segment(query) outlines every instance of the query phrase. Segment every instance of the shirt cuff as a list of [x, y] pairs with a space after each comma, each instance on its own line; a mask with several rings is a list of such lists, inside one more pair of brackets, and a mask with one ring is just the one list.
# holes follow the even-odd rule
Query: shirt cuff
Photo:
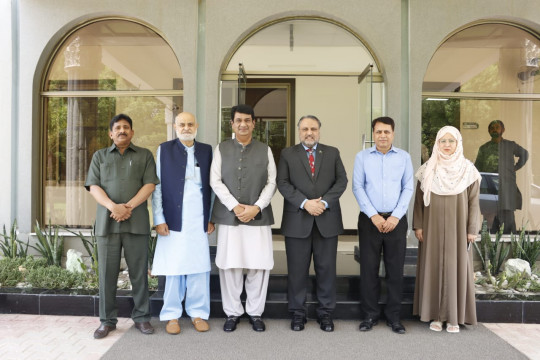
[[229, 200], [231, 201], [227, 201], [227, 203], [224, 203], [224, 204], [229, 211], [231, 211], [240, 203], [233, 197]]
[[262, 210], [267, 206], [264, 206], [262, 205], [263, 201], [258, 201], [254, 203], [254, 206], [258, 206], [262, 213]]
[[329, 209], [327, 208], [329, 207], [327, 202], [325, 200], [321, 200], [321, 203], [322, 201], [325, 205], [325, 209]]
[[154, 226], [161, 224], [166, 223], [165, 219], [163, 215], [154, 215]]
[[378, 212], [374, 210], [368, 210], [366, 211], [362, 211], [370, 218], [374, 216], [374, 215], [378, 214]]
[[300, 209], [304, 209], [304, 207], [305, 203], [309, 200], [307, 199], [306, 199], [301, 203], [300, 208]]

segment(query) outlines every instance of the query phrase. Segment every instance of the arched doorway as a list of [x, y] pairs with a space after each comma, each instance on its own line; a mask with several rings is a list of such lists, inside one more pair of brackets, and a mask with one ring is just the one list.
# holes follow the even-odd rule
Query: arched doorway
[[[220, 98], [220, 121], [221, 127], [220, 140], [230, 137], [229, 110], [244, 97], [255, 109], [255, 114], [259, 121], [260, 130], [256, 135], [262, 141], [267, 141], [272, 148], [277, 163], [280, 149], [297, 143], [296, 122], [302, 115], [311, 114], [318, 116], [322, 121], [321, 142], [338, 147], [348, 174], [352, 176], [354, 156], [364, 145], [362, 139], [364, 135], [368, 145], [371, 135], [370, 120], [384, 113], [384, 84], [378, 61], [364, 41], [349, 28], [332, 20], [316, 17], [292, 17], [277, 20], [255, 29], [238, 43], [224, 62], [222, 72]], [[357, 219], [357, 205], [353, 196], [344, 195], [341, 199], [342, 207], [355, 210], [344, 213], [344, 223], [346, 230], [355, 231]], [[274, 227], [280, 229], [282, 199], [278, 193], [272, 202], [277, 221]], [[239, 72], [239, 63], [243, 68], [244, 74]]]

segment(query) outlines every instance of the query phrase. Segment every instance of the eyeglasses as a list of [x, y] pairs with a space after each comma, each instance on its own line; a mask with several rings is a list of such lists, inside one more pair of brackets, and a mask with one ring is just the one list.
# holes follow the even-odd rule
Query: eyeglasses
[[456, 143], [457, 141], [453, 139], [442, 139], [438, 141], [440, 142], [438, 143], [445, 145], [447, 144], [452, 145]]

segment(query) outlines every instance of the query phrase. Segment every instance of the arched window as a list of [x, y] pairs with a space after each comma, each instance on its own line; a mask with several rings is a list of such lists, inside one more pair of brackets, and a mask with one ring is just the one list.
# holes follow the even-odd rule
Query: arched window
[[422, 161], [426, 160], [431, 151], [437, 130], [447, 124], [458, 127], [463, 135], [465, 156], [475, 163], [482, 175], [480, 202], [482, 214], [493, 232], [504, 223], [505, 233], [517, 231], [524, 225], [533, 230], [540, 229], [540, 162], [535, 156], [540, 149], [539, 141], [535, 141], [540, 135], [540, 41], [537, 34], [513, 24], [503, 23], [487, 23], [470, 26], [450, 36], [436, 51], [430, 63], [423, 82], [422, 133]]
[[110, 118], [119, 113], [126, 113], [133, 119], [134, 143], [155, 152], [159, 144], [173, 136], [172, 122], [175, 114], [183, 107], [183, 80], [178, 60], [170, 47], [157, 33], [146, 26], [132, 21], [117, 19], [101, 19], [83, 25], [71, 32], [61, 41], [51, 59], [42, 83], [43, 124], [43, 199], [42, 220], [72, 227], [90, 227], [95, 219], [96, 203], [83, 187], [91, 159], [95, 151], [111, 144], [108, 134]]

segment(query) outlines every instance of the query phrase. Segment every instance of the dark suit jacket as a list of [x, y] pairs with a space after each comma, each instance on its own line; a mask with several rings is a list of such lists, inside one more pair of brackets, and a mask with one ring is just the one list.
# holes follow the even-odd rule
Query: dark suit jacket
[[[159, 159], [160, 163], [162, 198], [163, 213], [168, 227], [172, 230], [180, 232], [182, 229], [182, 211], [189, 211], [189, 208], [183, 209], [183, 199], [187, 158], [187, 153], [183, 145], [178, 138], [161, 144], [160, 155]], [[207, 231], [211, 204], [211, 188], [209, 184], [210, 168], [212, 160], [212, 149], [211, 145], [206, 144], [195, 141], [195, 160], [198, 164], [200, 168], [202, 187], [204, 218], [203, 226], [205, 231]]]
[[[282, 150], [278, 166], [277, 179], [277, 186], [284, 199], [284, 205], [281, 229], [283, 234], [287, 237], [304, 238], [309, 236], [315, 222], [322, 236], [327, 237], [337, 236], [343, 232], [343, 225], [339, 198], [346, 189], [347, 181], [346, 173], [337, 148], [321, 144], [317, 145], [315, 160], [315, 176], [312, 177], [307, 155], [302, 143]], [[305, 199], [316, 199], [320, 197], [328, 203], [328, 207], [321, 216], [313, 217], [305, 210], [299, 208]]]

